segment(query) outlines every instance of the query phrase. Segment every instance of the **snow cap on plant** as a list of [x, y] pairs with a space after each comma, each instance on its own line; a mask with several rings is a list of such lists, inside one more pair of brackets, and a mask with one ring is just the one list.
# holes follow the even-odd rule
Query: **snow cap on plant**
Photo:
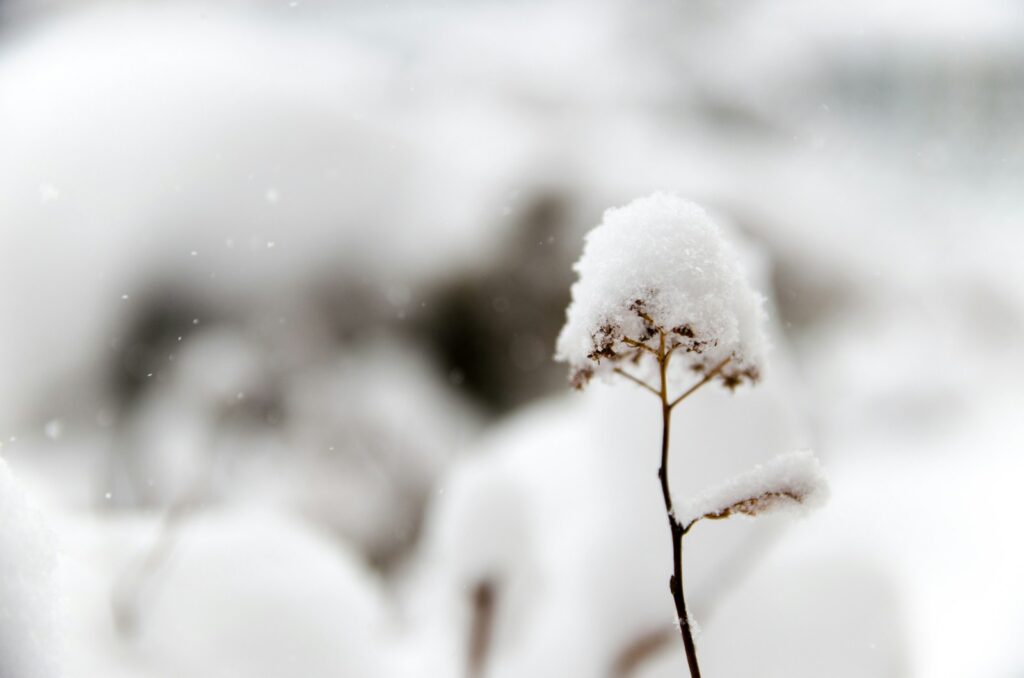
[[719, 520], [735, 515], [755, 516], [765, 513], [783, 510], [806, 512], [824, 504], [829, 494], [828, 485], [820, 463], [810, 450], [801, 450], [780, 455], [688, 500], [681, 502], [675, 512], [676, 517], [686, 528], [701, 519]]
[[569, 363], [571, 384], [581, 389], [595, 374], [609, 374], [621, 361], [640, 362], [646, 353], [657, 351], [664, 335], [665, 349], [673, 352], [672, 366], [686, 365], [697, 373], [716, 376], [729, 388], [760, 378], [766, 349], [764, 299], [750, 287], [742, 272], [739, 257], [707, 213], [699, 205], [669, 193], [658, 192], [605, 212], [601, 223], [587, 234], [582, 255], [574, 267], [579, 279], [573, 284], [566, 322], [557, 340], [556, 359]]

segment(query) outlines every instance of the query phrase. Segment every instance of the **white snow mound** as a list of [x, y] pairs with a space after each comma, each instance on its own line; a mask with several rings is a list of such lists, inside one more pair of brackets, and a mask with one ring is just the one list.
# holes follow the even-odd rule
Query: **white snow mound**
[[56, 558], [51, 533], [4, 461], [0, 457], [0, 677], [45, 678], [57, 675], [58, 652], [55, 643], [55, 624], [56, 598], [53, 577]]
[[605, 212], [602, 222], [587, 234], [582, 255], [574, 267], [579, 279], [572, 287], [572, 300], [567, 310], [567, 320], [557, 340], [556, 359], [569, 363], [574, 384], [581, 386], [593, 374], [608, 374], [619, 360], [645, 356], [636, 341], [657, 350], [662, 331], [669, 347], [677, 347], [670, 362], [678, 372], [683, 365], [706, 373], [728, 357], [730, 361], [719, 374], [731, 386], [743, 379], [756, 380], [762, 369], [766, 349], [764, 299], [750, 287], [742, 271], [738, 255], [724, 237], [721, 229], [699, 205], [672, 194], [659, 192]]

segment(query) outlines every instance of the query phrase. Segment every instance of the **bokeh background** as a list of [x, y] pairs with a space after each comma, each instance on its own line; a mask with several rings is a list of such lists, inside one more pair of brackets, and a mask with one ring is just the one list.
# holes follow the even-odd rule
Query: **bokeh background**
[[[56, 567], [23, 606], [11, 597], [0, 620], [2, 678], [525, 677], [663, 678], [686, 675], [668, 593], [669, 541], [656, 480], [660, 412], [646, 394], [626, 382], [571, 393], [552, 356], [584, 234], [607, 208], [662, 188], [702, 202], [734, 235], [756, 284], [769, 298], [775, 349], [763, 384], [734, 393], [705, 390], [677, 414], [672, 481], [677, 493], [694, 492], [788, 449], [815, 448], [832, 479], [832, 503], [804, 521], [773, 517], [700, 526], [686, 541], [686, 577], [707, 676], [1018, 678], [1024, 677], [1024, 549], [1020, 527], [1024, 448], [1024, 235], [1024, 9], [1009, 0], [942, 2], [529, 0], [152, 2], [1, 0], [0, 21], [0, 453], [38, 507]], [[0, 544], [0, 577], [19, 587], [19, 547]]]

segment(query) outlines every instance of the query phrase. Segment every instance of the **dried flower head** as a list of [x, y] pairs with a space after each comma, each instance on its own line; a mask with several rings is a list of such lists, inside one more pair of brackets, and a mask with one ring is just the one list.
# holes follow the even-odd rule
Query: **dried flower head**
[[[671, 194], [656, 193], [605, 212], [602, 222], [587, 234], [583, 254], [574, 267], [579, 276], [572, 288], [572, 301], [567, 310], [567, 320], [557, 341], [556, 359], [570, 364], [570, 381], [577, 389], [585, 386], [593, 375], [611, 373], [621, 361], [639, 362], [656, 351], [663, 335], [676, 369], [685, 366], [703, 375], [713, 373], [730, 390], [745, 381], [756, 381], [760, 375], [765, 349], [763, 298], [749, 286], [742, 273], [738, 257], [717, 226], [700, 206]], [[715, 371], [727, 359], [726, 365]]]

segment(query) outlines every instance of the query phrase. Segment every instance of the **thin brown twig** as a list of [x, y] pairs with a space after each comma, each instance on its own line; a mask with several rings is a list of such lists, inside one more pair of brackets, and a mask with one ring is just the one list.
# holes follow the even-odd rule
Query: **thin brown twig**
[[659, 356], [659, 352], [655, 350], [642, 342], [627, 337], [622, 338], [623, 343], [636, 348], [647, 351], [651, 353], [656, 356]]
[[660, 380], [660, 393], [663, 424], [661, 455], [661, 462], [658, 474], [671, 533], [673, 552], [673, 572], [669, 581], [669, 587], [675, 603], [677, 617], [686, 655], [691, 678], [700, 678], [700, 672], [685, 600], [682, 575], [682, 541], [685, 529], [675, 516], [668, 478], [670, 427], [672, 407], [667, 397], [667, 371], [670, 355], [665, 349], [665, 331], [659, 330], [659, 343], [658, 356]]
[[801, 503], [805, 496], [790, 490], [776, 490], [774, 491], [767, 491], [760, 494], [737, 501], [721, 509], [706, 513], [691, 520], [684, 528], [684, 535], [700, 520], [722, 520], [728, 518], [737, 513], [752, 516], [756, 515], [767, 507], [774, 500], [781, 499]]
[[190, 494], [172, 504], [165, 513], [154, 541], [133, 568], [127, 570], [115, 581], [111, 594], [111, 605], [116, 628], [122, 635], [133, 636], [138, 634], [141, 622], [143, 599], [154, 583], [155, 577], [169, 560], [177, 545], [182, 529], [202, 503], [200, 494]]
[[670, 410], [686, 398], [690, 396], [700, 388], [712, 380], [732, 359], [731, 356], [726, 358], [719, 363], [698, 382], [670, 403], [668, 406]]
[[494, 582], [490, 580], [483, 580], [475, 588], [472, 595], [473, 615], [467, 667], [467, 678], [482, 678], [485, 674], [486, 665], [491, 646], [497, 594], [497, 588]]
[[631, 678], [643, 664], [650, 660], [672, 641], [674, 634], [670, 629], [659, 628], [636, 637], [621, 650], [608, 672], [608, 678]]
[[655, 395], [660, 397], [660, 393], [658, 390], [651, 386], [641, 379], [616, 366], [613, 371], [618, 374], [630, 380], [649, 391]]

